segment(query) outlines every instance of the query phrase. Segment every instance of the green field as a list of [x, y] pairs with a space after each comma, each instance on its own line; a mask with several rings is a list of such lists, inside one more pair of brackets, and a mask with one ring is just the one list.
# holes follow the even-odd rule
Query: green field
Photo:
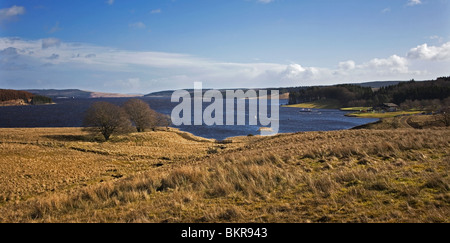
[[364, 113], [358, 112], [347, 114], [345, 115], [350, 117], [369, 118], [390, 118], [399, 116], [410, 115], [414, 115], [423, 113], [423, 111], [399, 111], [397, 112], [389, 112], [381, 113], [373, 112]]
[[338, 100], [330, 99], [323, 99], [325, 100], [320, 100], [311, 102], [307, 102], [298, 104], [282, 106], [284, 107], [297, 108], [316, 109], [339, 109], [342, 107], [340, 102]]
[[366, 111], [372, 108], [373, 107], [345, 107], [347, 108], [342, 108], [339, 110], [344, 111]]

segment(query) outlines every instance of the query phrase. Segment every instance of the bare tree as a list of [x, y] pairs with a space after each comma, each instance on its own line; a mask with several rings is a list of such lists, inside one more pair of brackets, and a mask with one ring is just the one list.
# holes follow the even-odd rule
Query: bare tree
[[135, 127], [138, 132], [143, 132], [147, 129], [153, 129], [157, 124], [157, 112], [151, 109], [149, 105], [145, 102], [139, 99], [129, 99], [123, 106], [124, 109], [132, 123]]
[[437, 119], [443, 123], [444, 123], [445, 126], [448, 127], [450, 126], [450, 107], [446, 107], [448, 108], [444, 108], [441, 112], [442, 113], [438, 115]]
[[161, 127], [165, 127], [166, 129], [172, 124], [171, 117], [168, 115], [162, 114], [157, 112], [156, 121], [157, 126]]
[[127, 118], [127, 116], [123, 109], [113, 104], [106, 102], [97, 102], [92, 104], [85, 114], [84, 120], [84, 124], [85, 130], [90, 131], [94, 133], [101, 133], [107, 142], [110, 139], [111, 135], [119, 133], [125, 133], [130, 131], [131, 127], [130, 121]]

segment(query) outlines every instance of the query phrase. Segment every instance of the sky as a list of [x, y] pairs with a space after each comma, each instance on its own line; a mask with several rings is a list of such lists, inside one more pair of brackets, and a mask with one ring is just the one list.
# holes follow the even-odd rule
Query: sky
[[450, 75], [450, 0], [150, 0], [0, 0], [0, 88], [13, 89], [64, 89], [73, 88], [91, 91], [144, 94], [156, 91], [193, 88], [194, 82], [203, 82], [204, 88], [259, 88], [305, 86], [395, 80], [428, 80]]

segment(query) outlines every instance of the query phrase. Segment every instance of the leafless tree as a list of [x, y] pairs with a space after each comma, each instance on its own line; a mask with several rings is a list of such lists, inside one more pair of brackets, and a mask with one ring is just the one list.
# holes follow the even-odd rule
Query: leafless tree
[[443, 123], [444, 123], [445, 126], [448, 127], [450, 126], [450, 107], [448, 107], [443, 109], [442, 108], [441, 114], [439, 114], [437, 119]]
[[84, 124], [85, 130], [95, 133], [101, 133], [107, 142], [113, 134], [124, 133], [129, 132], [131, 128], [131, 124], [127, 117], [125, 111], [120, 107], [110, 103], [106, 102], [96, 102], [86, 111], [84, 119]]
[[171, 117], [168, 115], [163, 114], [159, 113], [158, 112], [156, 118], [157, 126], [161, 127], [165, 127], [166, 129], [172, 124]]
[[150, 108], [150, 106], [145, 102], [139, 99], [129, 99], [123, 106], [124, 109], [132, 123], [135, 127], [138, 132], [143, 132], [147, 129], [154, 129], [157, 124], [157, 119], [158, 113]]

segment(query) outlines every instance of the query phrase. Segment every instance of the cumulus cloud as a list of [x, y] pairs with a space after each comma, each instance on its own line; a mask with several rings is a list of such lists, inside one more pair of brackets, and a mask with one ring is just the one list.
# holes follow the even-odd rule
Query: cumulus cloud
[[0, 23], [4, 22], [5, 21], [13, 20], [17, 16], [25, 14], [25, 8], [22, 6], [18, 6], [14, 5], [13, 7], [0, 9]]
[[450, 42], [447, 42], [440, 46], [429, 46], [426, 43], [413, 48], [408, 52], [407, 57], [410, 59], [434, 60], [449, 60], [450, 58]]
[[287, 65], [287, 66], [283, 72], [281, 72], [281, 77], [282, 79], [295, 80], [309, 79], [313, 79], [319, 74], [319, 70], [317, 68], [313, 67], [304, 67], [299, 64], [289, 64], [291, 65]]
[[408, 65], [408, 61], [406, 58], [398, 56], [399, 55], [393, 55], [388, 58], [375, 58], [366, 63], [362, 64], [359, 68], [368, 68], [374, 70], [379, 73], [387, 73], [385, 72], [394, 73], [408, 73], [409, 71]]
[[[37, 77], [42, 80], [54, 80], [51, 82], [72, 82], [81, 88], [102, 91], [106, 90], [116, 92], [147, 92], [165, 89], [190, 88], [195, 81], [203, 81], [205, 86], [217, 88], [295, 86], [319, 85], [341, 83], [353, 81], [388, 80], [401, 80], [433, 78], [445, 75], [448, 71], [448, 51], [445, 59], [443, 55], [444, 51], [449, 49], [450, 43], [436, 47], [422, 45], [412, 49], [406, 56], [392, 55], [385, 58], [374, 58], [364, 62], [348, 60], [337, 63], [334, 68], [309, 66], [298, 63], [282, 64], [284, 63], [256, 62], [243, 63], [235, 62], [225, 62], [179, 53], [131, 51], [87, 44], [83, 43], [67, 43], [54, 38], [35, 40], [24, 40], [16, 38], [0, 38], [0, 69], [9, 71], [3, 75], [5, 81], [11, 75], [16, 80], [23, 82]], [[48, 69], [58, 70], [57, 75]], [[17, 70], [28, 70], [23, 73]], [[28, 72], [35, 72], [31, 76]], [[66, 78], [73, 77], [71, 81]], [[80, 85], [84, 82], [85, 86]]]
[[338, 66], [340, 70], [343, 70], [348, 71], [346, 70], [351, 70], [355, 69], [356, 65], [355, 61], [351, 60], [348, 61], [341, 62], [340, 61]]

